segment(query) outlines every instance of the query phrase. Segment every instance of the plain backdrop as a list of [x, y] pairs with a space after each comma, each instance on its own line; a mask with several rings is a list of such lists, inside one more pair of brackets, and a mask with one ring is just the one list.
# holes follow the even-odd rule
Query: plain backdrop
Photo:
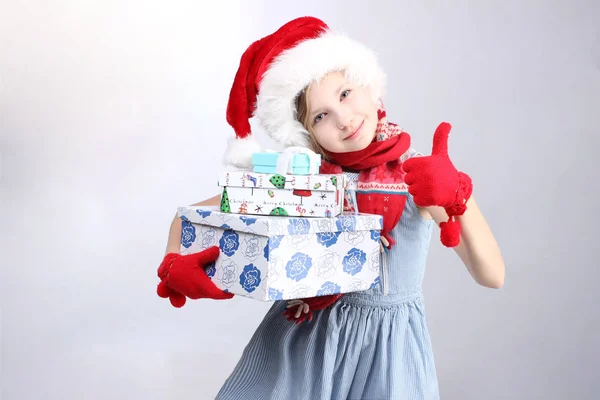
[[[507, 267], [506, 284], [500, 291], [477, 286], [452, 250], [446, 249], [433, 236], [424, 287], [442, 399], [596, 399], [600, 388], [598, 285], [599, 190], [600, 34], [600, 3], [596, 0], [558, 1], [510, 0], [462, 1], [239, 1], [169, 1], [66, 0], [56, 1], [3, 2], [0, 9], [1, 181], [1, 400], [42, 399], [212, 399], [232, 369], [270, 304], [238, 297], [230, 301], [195, 300], [178, 310], [156, 295], [157, 268], [164, 254], [169, 225], [178, 207], [218, 194], [216, 178], [226, 141], [234, 133], [225, 120], [225, 108], [240, 56], [249, 44], [297, 16], [312, 15], [376, 50], [389, 77], [385, 101], [389, 117], [412, 135], [415, 148], [429, 154], [434, 127], [443, 120], [453, 123], [448, 149], [456, 166], [473, 176], [475, 195], [501, 247]], [[258, 140], [269, 146], [265, 136], [253, 121]]]

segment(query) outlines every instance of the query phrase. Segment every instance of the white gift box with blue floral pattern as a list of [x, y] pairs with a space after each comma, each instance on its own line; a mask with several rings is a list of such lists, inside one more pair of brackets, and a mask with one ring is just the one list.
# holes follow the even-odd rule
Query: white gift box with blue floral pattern
[[380, 231], [382, 227], [382, 217], [378, 215], [347, 213], [331, 218], [315, 218], [268, 216], [249, 216], [219, 212], [217, 207], [179, 207], [178, 214], [182, 220], [181, 254], [192, 254], [216, 245], [222, 250], [216, 262], [206, 268], [206, 272], [217, 287], [228, 292], [264, 301], [284, 300], [366, 290], [379, 284], [380, 260]]

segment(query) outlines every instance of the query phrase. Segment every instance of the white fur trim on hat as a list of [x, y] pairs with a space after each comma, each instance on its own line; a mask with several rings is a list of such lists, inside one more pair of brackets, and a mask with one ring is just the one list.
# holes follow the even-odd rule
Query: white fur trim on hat
[[252, 154], [264, 151], [261, 146], [251, 134], [249, 137], [239, 139], [234, 137], [228, 140], [227, 149], [224, 156], [223, 161], [224, 164], [231, 169], [246, 170], [251, 170], [252, 166]]
[[296, 98], [301, 91], [311, 83], [319, 81], [332, 71], [344, 71], [348, 79], [362, 86], [369, 87], [373, 95], [376, 99], [382, 96], [385, 84], [385, 75], [379, 65], [375, 54], [364, 45], [342, 35], [328, 32], [316, 38], [303, 41], [293, 48], [283, 51], [273, 62], [264, 74], [260, 83], [254, 114], [272, 138], [286, 147], [293, 146], [309, 147], [308, 132], [296, 118]]

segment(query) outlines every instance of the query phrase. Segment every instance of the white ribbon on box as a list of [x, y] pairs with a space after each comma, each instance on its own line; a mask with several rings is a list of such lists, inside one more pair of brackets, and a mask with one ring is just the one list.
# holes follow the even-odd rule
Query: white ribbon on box
[[321, 161], [321, 156], [318, 154], [307, 148], [303, 147], [292, 146], [287, 148], [279, 155], [276, 168], [276, 173], [284, 175], [293, 173], [293, 157], [297, 154], [304, 154], [308, 156], [309, 160], [309, 175], [317, 175], [319, 172], [319, 168]]

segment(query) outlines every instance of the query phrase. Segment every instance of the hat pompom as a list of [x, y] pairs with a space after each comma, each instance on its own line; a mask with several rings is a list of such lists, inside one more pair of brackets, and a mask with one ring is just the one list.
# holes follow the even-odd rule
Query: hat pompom
[[440, 235], [440, 239], [443, 245], [447, 247], [455, 247], [459, 245], [460, 241], [461, 226], [459, 221], [453, 219], [451, 216], [447, 222], [441, 222], [440, 225], [441, 230]]
[[253, 134], [245, 138], [232, 138], [228, 140], [227, 150], [223, 159], [224, 164], [231, 168], [232, 167], [239, 170], [252, 170], [252, 154], [263, 151], [262, 147], [254, 137]]

